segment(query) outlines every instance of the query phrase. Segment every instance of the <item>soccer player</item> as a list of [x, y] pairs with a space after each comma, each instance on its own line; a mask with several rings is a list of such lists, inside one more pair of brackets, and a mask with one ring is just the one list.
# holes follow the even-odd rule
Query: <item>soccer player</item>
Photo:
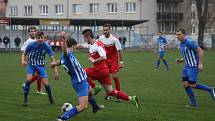
[[158, 59], [156, 64], [156, 68], [154, 69], [158, 70], [159, 69], [160, 61], [162, 60], [165, 66], [166, 66], [166, 70], [169, 70], [169, 67], [167, 62], [165, 58], [164, 57], [165, 52], [165, 48], [168, 44], [167, 45], [167, 41], [162, 32], [158, 32], [158, 37], [156, 43], [156, 48], [155, 53], [159, 54], [158, 55]]
[[[50, 104], [54, 104], [54, 101], [52, 97], [51, 88], [49, 85], [48, 81], [48, 77], [46, 71], [46, 67], [44, 66], [45, 62], [45, 56], [47, 52], [49, 56], [50, 56], [52, 61], [55, 61], [54, 54], [51, 48], [48, 44], [49, 43], [44, 42], [44, 33], [40, 31], [36, 33], [36, 39], [37, 41], [30, 43], [27, 47], [24, 53], [24, 58], [22, 62], [22, 65], [27, 65], [26, 70], [27, 71], [26, 80], [24, 88], [24, 99], [23, 106], [27, 106], [28, 104], [28, 95], [30, 88], [30, 84], [32, 77], [36, 70], [40, 78], [41, 77], [45, 87], [47, 93], [49, 98]], [[59, 78], [58, 77], [58, 72], [57, 67], [54, 68], [55, 74], [55, 79]], [[26, 56], [28, 56], [28, 60], [27, 62]]]
[[[96, 113], [100, 108], [97, 104], [94, 97], [93, 98], [92, 90], [90, 90], [90, 87], [87, 81], [87, 76], [85, 71], [82, 67], [79, 62], [73, 54], [73, 53], [75, 50], [77, 43], [75, 39], [71, 38], [70, 38], [65, 41], [64, 43], [65, 39], [63, 39], [62, 52], [61, 59], [55, 62], [53, 62], [51, 63], [52, 67], [62, 65], [67, 72], [71, 78], [72, 86], [76, 92], [79, 100], [79, 104], [78, 106], [74, 106], [72, 109], [67, 112], [64, 112], [60, 117], [56, 118], [56, 121], [59, 121], [68, 120], [68, 119], [73, 117], [86, 109], [88, 105], [88, 100], [91, 105], [92, 105], [93, 109], [93, 113]], [[64, 33], [62, 33], [62, 36], [64, 36]]]
[[[23, 64], [25, 60], [24, 59], [25, 55], [24, 54], [27, 46], [31, 43], [36, 41], [35, 37], [36, 35], [36, 27], [32, 26], [31, 27], [30, 26], [28, 30], [29, 36], [30, 38], [24, 42], [24, 43], [21, 48], [22, 54], [22, 58], [21, 56], [22, 62]], [[42, 81], [40, 77], [35, 73], [32, 77], [31, 81], [29, 82], [32, 83], [35, 81], [37, 81], [37, 94], [46, 95], [46, 93], [42, 92]], [[25, 84], [21, 85], [23, 86], [24, 89]]]
[[136, 106], [137, 110], [139, 111], [140, 109], [137, 96], [129, 96], [125, 93], [120, 91], [114, 90], [113, 90], [109, 74], [109, 70], [107, 65], [106, 62], [107, 57], [104, 45], [101, 41], [95, 40], [94, 37], [93, 33], [91, 29], [85, 29], [82, 33], [83, 36], [85, 41], [87, 42], [87, 44], [77, 45], [78, 48], [89, 48], [89, 60], [93, 65], [93, 67], [89, 67], [85, 69], [87, 76], [88, 81], [98, 80], [101, 85], [102, 85], [104, 90], [105, 90], [106, 95], [111, 96], [127, 101], [131, 101], [134, 106]]
[[207, 85], [197, 83], [198, 77], [198, 73], [203, 70], [203, 51], [190, 37], [186, 36], [186, 32], [185, 29], [180, 29], [176, 31], [176, 35], [177, 39], [181, 42], [180, 45], [180, 51], [182, 55], [183, 58], [177, 59], [176, 58], [176, 63], [178, 64], [184, 62], [185, 62], [182, 72], [182, 79], [185, 90], [190, 100], [190, 105], [185, 106], [188, 107], [193, 106], [197, 106], [197, 105], [194, 94], [192, 90], [192, 88], [202, 90], [207, 92], [210, 94], [211, 94], [213, 101], [215, 98], [215, 92], [214, 88], [206, 86]]
[[[122, 68], [124, 67], [123, 56], [123, 49], [122, 49], [120, 41], [115, 37], [111, 34], [110, 33], [110, 26], [112, 25], [108, 24], [104, 24], [106, 25], [103, 25], [103, 35], [99, 37], [99, 39], [104, 45], [107, 52], [107, 63], [109, 70], [112, 75], [113, 79], [115, 83], [115, 87], [117, 91], [120, 91], [120, 81], [118, 76], [119, 68], [119, 67]], [[119, 58], [119, 60], [117, 59]], [[119, 50], [119, 53], [118, 52]], [[119, 54], [119, 57], [118, 56]]]

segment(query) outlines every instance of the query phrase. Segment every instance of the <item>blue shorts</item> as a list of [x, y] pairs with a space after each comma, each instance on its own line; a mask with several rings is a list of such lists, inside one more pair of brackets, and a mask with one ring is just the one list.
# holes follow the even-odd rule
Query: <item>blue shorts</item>
[[195, 84], [197, 82], [198, 78], [198, 74], [199, 72], [198, 67], [184, 67], [182, 71], [182, 75], [183, 81], [187, 81], [192, 84]]
[[73, 84], [73, 87], [76, 92], [78, 97], [87, 96], [89, 95], [89, 85], [87, 81], [83, 81], [78, 83]]
[[36, 71], [37, 73], [39, 76], [39, 77], [44, 78], [48, 78], [46, 71], [46, 70], [45, 66], [33, 66], [28, 64], [26, 68], [27, 74], [31, 74], [32, 76]]
[[165, 51], [159, 51], [159, 57], [162, 58], [164, 57]]

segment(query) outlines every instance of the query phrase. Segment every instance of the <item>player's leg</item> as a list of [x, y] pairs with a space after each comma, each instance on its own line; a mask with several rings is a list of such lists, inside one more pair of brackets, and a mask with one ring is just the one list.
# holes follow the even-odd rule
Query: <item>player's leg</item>
[[54, 104], [54, 100], [53, 100], [51, 88], [48, 82], [48, 75], [47, 75], [45, 66], [37, 66], [38, 74], [42, 79], [42, 81], [45, 87], [46, 91], [47, 92], [50, 103], [50, 104]]
[[160, 50], [158, 53], [158, 59], [157, 60], [155, 69], [158, 70], [159, 69], [160, 61]]
[[164, 57], [165, 51], [161, 51], [160, 57], [162, 60], [167, 70], [169, 70], [169, 68], [168, 63]]
[[189, 82], [191, 83], [189, 83], [191, 87], [197, 89], [205, 91], [209, 93], [210, 94], [211, 94], [213, 101], [215, 98], [214, 88], [212, 87], [210, 87], [206, 85], [198, 83], [196, 83], [198, 79], [198, 68], [192, 68], [194, 69], [190, 69], [188, 70], [189, 74], [188, 72], [189, 76], [189, 80], [191, 80]]
[[120, 91], [120, 81], [118, 76], [119, 66], [117, 61], [116, 63], [114, 62], [109, 66], [109, 70], [111, 74], [112, 72], [112, 76], [115, 83], [115, 89], [118, 91]]
[[86, 82], [83, 82], [74, 84], [73, 85], [74, 90], [78, 93], [77, 94], [79, 100], [79, 104], [78, 106], [74, 106], [72, 109], [67, 112], [63, 113], [59, 118], [62, 120], [68, 120], [68, 119], [73, 117], [79, 113], [80, 112], [85, 111], [83, 110], [87, 109], [88, 103], [88, 99], [89, 91], [88, 84]]
[[92, 88], [89, 86], [89, 95], [88, 100], [92, 107], [93, 111], [93, 113], [96, 113], [100, 108], [100, 107], [97, 103], [94, 96]]
[[33, 66], [29, 65], [27, 65], [26, 68], [27, 75], [26, 76], [26, 81], [23, 87], [24, 95], [24, 97], [23, 106], [27, 106], [28, 104], [28, 95], [30, 88], [30, 83], [32, 78], [33, 72], [34, 74], [35, 68]]
[[101, 90], [101, 86], [95, 85], [95, 82], [94, 84], [93, 80], [98, 78], [99, 74], [100, 75], [98, 71], [93, 68], [85, 68], [86, 73], [88, 78], [87, 79], [87, 80], [89, 84], [92, 88], [94, 91], [94, 95], [97, 95]]

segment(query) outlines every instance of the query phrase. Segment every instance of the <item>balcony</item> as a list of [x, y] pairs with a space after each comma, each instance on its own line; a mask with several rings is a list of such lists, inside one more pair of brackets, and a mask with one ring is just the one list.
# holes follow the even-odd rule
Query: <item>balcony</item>
[[167, 2], [178, 3], [184, 2], [184, 0], [157, 0], [158, 3], [163, 3]]
[[183, 13], [174, 13], [166, 12], [160, 13], [162, 12], [157, 12], [157, 21], [163, 21], [163, 22], [167, 21], [165, 22], [170, 21], [176, 21], [174, 22], [178, 21], [183, 20]]

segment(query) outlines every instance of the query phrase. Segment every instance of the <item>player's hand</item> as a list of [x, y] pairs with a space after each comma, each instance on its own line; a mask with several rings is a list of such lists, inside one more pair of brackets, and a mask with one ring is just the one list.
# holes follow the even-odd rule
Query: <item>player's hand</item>
[[89, 61], [93, 63], [95, 62], [95, 59], [93, 57], [89, 57]]
[[56, 66], [56, 62], [52, 62], [49, 64], [51, 68], [54, 68]]
[[22, 61], [22, 66], [26, 67], [25, 66], [27, 65], [27, 61]]
[[198, 68], [200, 70], [198, 71], [203, 71], [203, 67], [204, 69], [203, 64], [199, 64]]
[[119, 64], [119, 68], [124, 68], [124, 62], [120, 62]]
[[179, 64], [183, 62], [183, 60], [181, 59], [176, 59], [176, 64]]

